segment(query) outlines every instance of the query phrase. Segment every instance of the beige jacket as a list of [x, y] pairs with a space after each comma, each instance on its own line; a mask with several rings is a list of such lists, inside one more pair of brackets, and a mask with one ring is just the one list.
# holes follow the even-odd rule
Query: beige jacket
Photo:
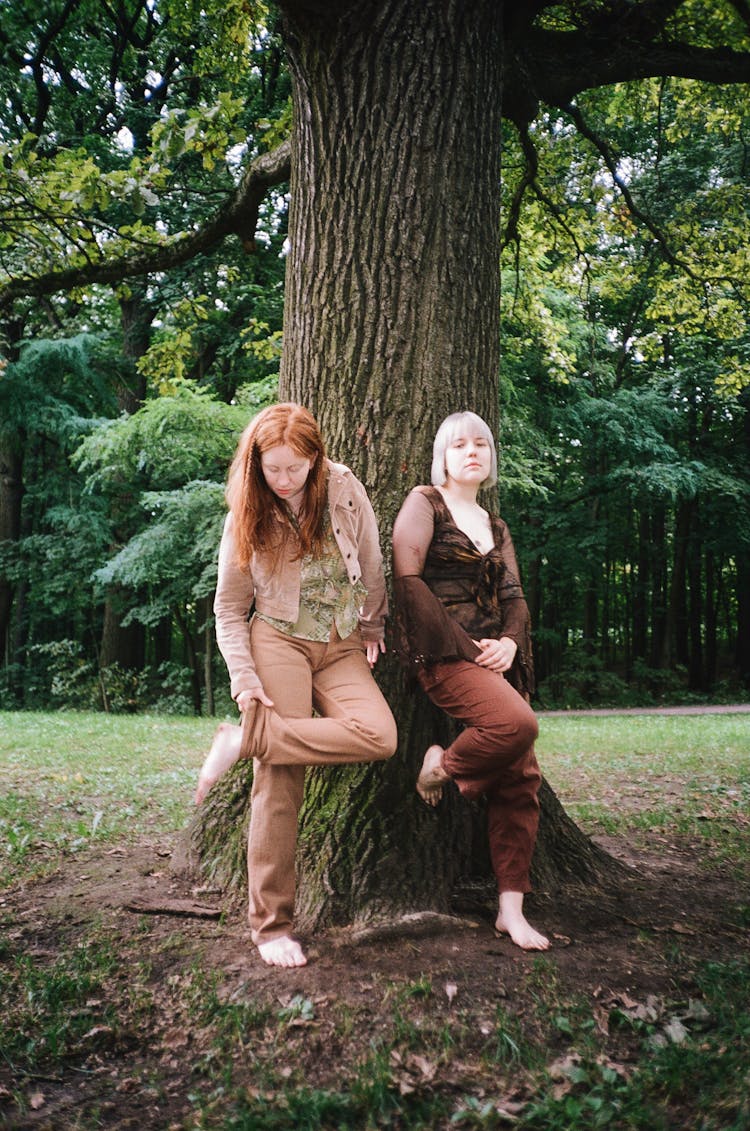
[[[232, 512], [226, 519], [219, 552], [218, 577], [214, 606], [217, 642], [228, 668], [231, 682], [231, 694], [234, 699], [244, 690], [260, 686], [261, 682], [256, 673], [250, 644], [249, 617], [251, 607], [273, 618], [295, 622], [299, 616], [301, 560], [284, 560], [274, 572], [266, 556], [255, 554], [246, 570], [237, 564]], [[329, 469], [328, 502], [333, 531], [352, 584], [361, 579], [368, 595], [358, 617], [364, 641], [381, 641], [384, 637], [384, 626], [388, 608], [377, 524], [373, 510], [364, 487], [346, 466], [327, 461]]]

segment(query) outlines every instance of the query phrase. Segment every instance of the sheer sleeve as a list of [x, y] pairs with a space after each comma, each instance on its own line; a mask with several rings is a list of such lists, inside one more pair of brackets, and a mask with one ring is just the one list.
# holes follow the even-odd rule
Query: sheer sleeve
[[531, 628], [529, 610], [521, 584], [516, 555], [508, 526], [501, 518], [494, 519], [496, 543], [500, 549], [505, 568], [503, 578], [498, 590], [498, 597], [502, 618], [501, 636], [506, 636], [515, 641], [517, 650], [512, 669], [507, 675], [514, 687], [528, 697], [533, 692], [535, 684], [531, 637]]
[[394, 525], [393, 545], [395, 623], [395, 648], [403, 663], [411, 669], [442, 660], [459, 659], [474, 660], [479, 651], [470, 636], [450, 615], [422, 578], [426, 558], [435, 530], [435, 510], [427, 495], [416, 487], [404, 502]]
[[434, 534], [435, 524], [435, 511], [426, 494], [417, 487], [406, 498], [396, 519], [393, 530], [393, 557], [394, 577], [421, 576], [423, 571], [428, 550]]
[[515, 552], [508, 526], [502, 519], [496, 519], [496, 540], [499, 546], [504, 564], [504, 576], [499, 588], [498, 596], [502, 611], [502, 635], [510, 637], [518, 644], [519, 648], [523, 648], [529, 636], [529, 613], [520, 579], [520, 575]]

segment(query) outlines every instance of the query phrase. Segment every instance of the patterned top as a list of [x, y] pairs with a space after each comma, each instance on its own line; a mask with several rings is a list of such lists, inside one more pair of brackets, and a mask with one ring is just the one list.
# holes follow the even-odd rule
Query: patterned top
[[509, 637], [517, 643], [517, 652], [511, 670], [505, 674], [515, 688], [525, 694], [531, 694], [534, 684], [529, 614], [519, 576], [515, 553], [507, 525], [499, 516], [490, 515], [494, 546], [484, 555], [456, 524], [440, 491], [433, 487], [416, 488], [406, 499], [394, 527], [394, 592], [396, 599], [396, 648], [408, 669], [441, 661], [461, 659], [472, 661], [479, 654], [474, 639]]
[[[329, 511], [326, 509], [324, 520], [325, 526], [322, 550], [318, 556], [306, 555], [301, 560], [301, 585], [299, 615], [296, 622], [283, 621], [258, 612], [254, 614], [286, 635], [317, 642], [328, 642], [334, 625], [340, 638], [345, 640], [359, 625], [359, 612], [367, 596], [367, 591], [361, 580], [352, 584], [350, 580], [333, 533]], [[296, 519], [290, 514], [293, 526]]]

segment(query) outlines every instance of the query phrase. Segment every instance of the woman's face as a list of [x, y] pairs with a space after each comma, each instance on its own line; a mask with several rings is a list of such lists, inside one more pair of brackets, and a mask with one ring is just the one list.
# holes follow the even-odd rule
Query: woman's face
[[492, 455], [489, 443], [486, 437], [480, 434], [475, 434], [470, 424], [461, 426], [446, 448], [445, 460], [447, 479], [461, 485], [478, 486], [489, 477], [491, 470]]
[[314, 461], [300, 455], [289, 446], [285, 444], [270, 448], [261, 454], [260, 461], [265, 480], [272, 492], [278, 497], [287, 501], [293, 501], [301, 496]]

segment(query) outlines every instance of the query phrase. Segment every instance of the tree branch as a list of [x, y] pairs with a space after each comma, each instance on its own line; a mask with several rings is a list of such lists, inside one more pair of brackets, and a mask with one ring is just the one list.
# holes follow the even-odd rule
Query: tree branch
[[[616, 20], [605, 31], [601, 26], [569, 32], [560, 32], [532, 27], [510, 45], [507, 59], [508, 71], [506, 87], [509, 93], [506, 113], [517, 125], [529, 120], [528, 107], [539, 101], [564, 109], [580, 92], [616, 83], [656, 77], [672, 77], [692, 79], [717, 84], [750, 84], [750, 52], [740, 52], [727, 48], [705, 48], [654, 38], [656, 29], [650, 24], [648, 34], [634, 35], [632, 26], [623, 20], [621, 26]], [[650, 6], [652, 17], [656, 6]]]
[[740, 19], [750, 31], [750, 5], [747, 0], [729, 0], [731, 7], [733, 7]]
[[519, 138], [525, 158], [525, 168], [515, 192], [509, 208], [509, 213], [502, 240], [503, 249], [513, 240], [519, 247], [521, 239], [518, 226], [522, 201], [527, 189], [531, 188], [534, 194], [540, 202], [552, 215], [571, 241], [579, 258], [584, 260], [588, 269], [590, 265], [588, 258], [576, 235], [565, 219], [561, 209], [557, 204], [542, 188], [537, 178], [538, 168], [538, 155], [532, 139], [526, 128], [520, 128]]
[[696, 276], [689, 266], [675, 255], [666, 236], [651, 218], [637, 206], [627, 185], [617, 170], [617, 160], [604, 139], [589, 126], [577, 106], [571, 104], [564, 108], [574, 122], [581, 135], [587, 139], [600, 154], [608, 169], [615, 185], [622, 195], [630, 212], [652, 235], [662, 248], [665, 255], [669, 262], [695, 280]]
[[202, 227], [165, 244], [134, 255], [96, 261], [80, 267], [50, 271], [42, 275], [14, 278], [0, 287], [0, 310], [7, 309], [16, 300], [27, 297], [38, 297], [89, 285], [118, 283], [125, 279], [167, 270], [187, 262], [197, 255], [208, 251], [230, 234], [237, 234], [246, 252], [252, 252], [259, 209], [268, 189], [289, 180], [291, 143], [287, 140], [274, 150], [258, 157], [250, 164], [235, 192], [218, 212]]
[[702, 275], [697, 272], [682, 258], [674, 252], [667, 236], [649, 215], [636, 205], [628, 186], [617, 171], [617, 160], [605, 140], [590, 127], [576, 105], [570, 105], [564, 108], [571, 117], [580, 133], [594, 146], [606, 164], [615, 185], [622, 195], [630, 212], [652, 235], [660, 247], [666, 259], [675, 267], [701, 286], [723, 282], [733, 287], [738, 295], [743, 295], [743, 281], [728, 275]]

